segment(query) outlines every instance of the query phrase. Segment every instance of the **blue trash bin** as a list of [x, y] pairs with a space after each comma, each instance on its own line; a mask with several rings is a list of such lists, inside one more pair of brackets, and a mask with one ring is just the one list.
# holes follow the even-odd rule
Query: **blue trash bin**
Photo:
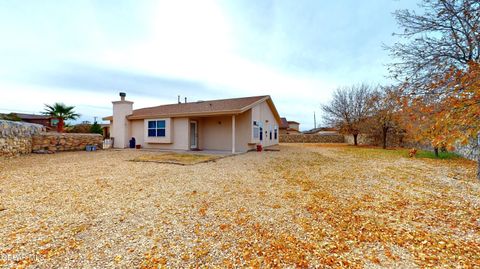
[[129, 139], [129, 148], [135, 148], [136, 142], [135, 138], [133, 136], [130, 141]]

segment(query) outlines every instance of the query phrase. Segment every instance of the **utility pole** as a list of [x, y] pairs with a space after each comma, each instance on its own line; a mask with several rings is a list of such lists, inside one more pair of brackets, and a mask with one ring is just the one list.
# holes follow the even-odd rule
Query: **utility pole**
[[314, 129], [317, 128], [316, 119], [316, 115], [314, 110]]
[[97, 116], [94, 116], [94, 123], [98, 122], [97, 121]]

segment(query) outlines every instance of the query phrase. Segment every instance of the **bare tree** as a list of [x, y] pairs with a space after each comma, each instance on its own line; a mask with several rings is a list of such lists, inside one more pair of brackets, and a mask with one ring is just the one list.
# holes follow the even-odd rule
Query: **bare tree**
[[353, 135], [354, 141], [354, 145], [358, 145], [358, 137], [366, 120], [371, 114], [370, 95], [372, 91], [370, 86], [365, 84], [361, 84], [348, 87], [338, 88], [333, 94], [333, 98], [330, 104], [321, 106], [324, 113], [323, 117], [326, 124], [339, 128], [341, 133], [346, 134]]
[[387, 145], [387, 135], [396, 128], [398, 127], [398, 122], [397, 118], [399, 110], [398, 97], [398, 92], [395, 88], [391, 87], [382, 87], [381, 89], [377, 89], [372, 92], [370, 99], [370, 106], [372, 111], [372, 115], [369, 119], [369, 125], [373, 132], [381, 132], [382, 144], [383, 149], [386, 149]]
[[387, 48], [398, 61], [390, 65], [390, 71], [393, 77], [397, 78], [411, 94], [444, 94], [446, 89], [440, 85], [432, 89], [431, 85], [436, 84], [443, 79], [445, 74], [449, 72], [452, 67], [461, 70], [466, 70], [470, 61], [479, 62], [480, 58], [480, 1], [476, 0], [424, 0], [419, 6], [424, 10], [424, 14], [418, 14], [414, 11], [406, 10], [397, 10], [394, 15], [400, 27], [404, 29], [404, 33], [394, 34], [403, 38], [405, 42], [399, 42]]

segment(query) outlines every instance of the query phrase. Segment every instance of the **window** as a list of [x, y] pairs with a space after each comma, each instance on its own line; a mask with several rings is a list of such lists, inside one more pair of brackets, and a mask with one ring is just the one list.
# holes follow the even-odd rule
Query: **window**
[[272, 131], [270, 129], [269, 136], [270, 140], [272, 140]]
[[263, 139], [263, 128], [261, 127], [259, 127], [260, 141], [264, 140]]
[[148, 121], [148, 137], [165, 137], [166, 127], [166, 125], [165, 120], [151, 120], [153, 121]]
[[253, 137], [255, 140], [259, 139], [260, 135], [260, 129], [259, 131], [260, 126], [257, 121], [253, 121]]
[[253, 129], [253, 138], [255, 139], [259, 139], [259, 138], [260, 134], [259, 136], [260, 131], [258, 126], [254, 126]]
[[274, 139], [277, 140], [278, 138], [278, 128], [276, 125], [274, 128]]

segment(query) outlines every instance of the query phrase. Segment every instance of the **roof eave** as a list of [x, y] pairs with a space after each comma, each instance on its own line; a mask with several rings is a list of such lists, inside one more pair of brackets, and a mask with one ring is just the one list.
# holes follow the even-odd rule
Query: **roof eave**
[[[275, 118], [280, 126], [281, 122], [281, 118], [270, 96], [267, 95], [262, 98], [250, 104], [239, 109], [207, 112], [182, 113], [163, 114], [147, 115], [130, 115], [126, 117], [129, 120], [153, 119], [156, 118], [170, 118], [203, 116], [204, 117], [213, 116], [230, 115], [234, 115], [243, 113], [257, 105], [263, 102], [267, 102], [273, 113]], [[113, 120], [113, 116], [110, 116], [102, 118], [104, 120]]]
[[242, 110], [227, 110], [225, 111], [205, 112], [185, 113], [163, 114], [149, 115], [127, 116], [127, 119], [132, 120], [144, 119], [163, 118], [176, 118], [180, 117], [211, 116], [232, 115], [239, 114], [243, 113]]
[[282, 122], [281, 119], [280, 115], [273, 102], [273, 101], [270, 96], [268, 96], [267, 103], [272, 111], [272, 114], [273, 112], [275, 118], [276, 118], [278, 124], [281, 125]]

